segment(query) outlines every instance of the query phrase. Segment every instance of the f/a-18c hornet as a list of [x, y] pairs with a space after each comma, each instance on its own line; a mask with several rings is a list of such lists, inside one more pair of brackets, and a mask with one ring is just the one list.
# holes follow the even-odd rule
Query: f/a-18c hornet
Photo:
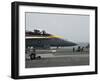
[[[73, 46], [77, 45], [77, 44], [67, 40], [65, 40], [60, 36], [53, 35], [48, 33], [44, 30], [41, 31], [36, 29], [33, 31], [26, 31], [25, 36], [26, 50], [28, 47], [32, 47], [32, 51], [30, 55], [31, 60], [32, 59], [36, 59], [36, 49], [50, 49], [52, 47], [59, 48], [60, 47], [64, 47]], [[56, 50], [52, 50], [52, 52], [56, 52]]]

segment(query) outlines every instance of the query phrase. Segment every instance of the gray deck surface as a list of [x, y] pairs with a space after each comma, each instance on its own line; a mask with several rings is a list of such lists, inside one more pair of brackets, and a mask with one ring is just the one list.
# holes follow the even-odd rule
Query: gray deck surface
[[44, 58], [32, 60], [26, 60], [25, 64], [26, 63], [25, 65], [27, 65], [24, 67], [29, 68], [34, 68], [39, 67], [37, 68], [42, 67], [52, 67], [65, 66], [76, 66], [85, 65], [89, 65], [89, 54], [76, 54], [72, 55], [74, 54], [69, 55], [71, 54], [66, 55], [62, 54], [64, 55], [54, 55], [53, 57], [51, 53], [51, 56], [47, 57], [48, 56], [44, 57], [45, 55], [42, 57]]

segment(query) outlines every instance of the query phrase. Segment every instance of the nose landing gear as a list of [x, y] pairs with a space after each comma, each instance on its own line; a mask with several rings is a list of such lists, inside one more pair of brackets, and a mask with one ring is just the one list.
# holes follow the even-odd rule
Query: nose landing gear
[[31, 53], [30, 55], [30, 59], [33, 60], [37, 59], [41, 59], [41, 56], [37, 56], [37, 58], [35, 53]]

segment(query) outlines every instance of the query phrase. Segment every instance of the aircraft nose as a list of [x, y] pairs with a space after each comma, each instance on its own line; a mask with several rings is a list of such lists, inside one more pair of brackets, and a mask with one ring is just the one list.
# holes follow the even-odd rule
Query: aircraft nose
[[74, 43], [73, 43], [74, 46], [78, 44]]
[[76, 46], [78, 44], [71, 42], [69, 42], [70, 46]]

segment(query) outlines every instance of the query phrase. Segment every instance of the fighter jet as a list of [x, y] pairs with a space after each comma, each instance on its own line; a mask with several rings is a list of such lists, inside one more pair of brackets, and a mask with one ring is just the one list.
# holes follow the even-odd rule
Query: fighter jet
[[77, 44], [67, 40], [65, 40], [60, 36], [56, 36], [48, 33], [47, 34], [45, 30], [41, 31], [36, 29], [33, 31], [26, 31], [26, 35], [25, 33], [26, 37], [25, 35], [26, 43], [26, 47], [31, 46], [33, 46], [35, 48], [44, 48], [57, 47], [57, 48], [60, 47], [73, 46], [77, 45]]
[[[45, 32], [45, 30], [41, 31], [36, 29], [33, 31], [26, 31], [25, 36], [25, 38], [26, 48], [31, 47], [33, 48], [31, 53], [30, 56], [31, 61], [32, 60], [37, 58], [41, 58], [41, 56], [37, 57], [36, 56], [36, 49], [46, 49], [44, 50], [49, 49], [52, 47], [56, 47], [57, 48], [61, 47], [74, 46], [77, 44], [63, 39], [62, 38], [61, 36], [56, 36]], [[52, 53], [56, 52], [56, 50], [52, 50], [51, 49]]]

